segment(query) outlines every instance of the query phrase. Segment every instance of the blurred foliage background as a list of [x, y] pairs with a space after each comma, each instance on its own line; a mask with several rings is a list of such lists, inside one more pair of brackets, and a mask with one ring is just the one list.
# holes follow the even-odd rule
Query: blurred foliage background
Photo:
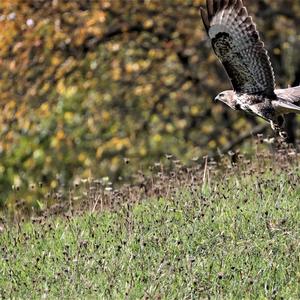
[[[242, 132], [249, 131], [262, 121], [229, 110], [220, 104], [213, 105], [211, 99], [221, 90], [231, 88], [225, 72], [213, 53], [198, 14], [199, 7], [204, 4], [204, 0], [59, 0], [1, 0], [0, 6], [0, 103], [2, 112], [0, 118], [0, 202], [3, 206], [8, 201], [14, 201], [13, 187], [20, 188], [43, 182], [52, 189], [56, 189], [62, 184], [67, 184], [79, 178], [108, 176], [114, 180], [127, 177], [133, 172], [158, 160], [168, 152], [184, 161], [216, 151], [240, 136]], [[292, 0], [249, 0], [244, 2], [253, 16], [271, 57], [276, 74], [278, 88], [300, 82], [300, 31], [300, 2]]]

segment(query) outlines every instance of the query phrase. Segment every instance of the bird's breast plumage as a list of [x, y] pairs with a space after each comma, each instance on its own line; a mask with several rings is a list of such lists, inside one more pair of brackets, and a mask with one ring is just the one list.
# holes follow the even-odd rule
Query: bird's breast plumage
[[273, 108], [271, 99], [269, 99], [261, 95], [245, 94], [239, 94], [237, 98], [237, 102], [239, 105], [241, 110], [253, 115], [257, 115], [263, 118], [268, 120], [273, 119], [276, 113], [275, 112], [274, 108]]

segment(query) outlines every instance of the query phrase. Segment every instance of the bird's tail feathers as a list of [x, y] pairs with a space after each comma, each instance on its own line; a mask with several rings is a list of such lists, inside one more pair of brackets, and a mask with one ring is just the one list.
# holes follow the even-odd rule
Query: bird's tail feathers
[[273, 106], [277, 112], [281, 114], [291, 113], [293, 113], [291, 112], [300, 114], [300, 107], [290, 102], [289, 102], [282, 100], [274, 100], [276, 101], [272, 101]]

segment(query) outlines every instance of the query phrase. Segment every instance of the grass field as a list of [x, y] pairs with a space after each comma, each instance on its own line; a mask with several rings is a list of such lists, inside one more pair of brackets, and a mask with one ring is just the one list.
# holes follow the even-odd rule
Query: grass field
[[101, 212], [86, 211], [79, 215], [42, 218], [12, 226], [5, 224], [0, 235], [0, 297], [4, 299], [59, 299], [65, 298], [72, 299], [209, 299], [300, 299], [300, 171], [296, 164], [288, 164], [278, 167], [264, 165], [260, 167], [254, 166], [249, 163], [240, 168], [230, 167], [230, 171], [219, 172], [215, 177], [212, 171], [202, 183], [203, 176], [191, 175], [188, 181], [192, 184], [181, 184], [180, 180], [176, 187], [137, 202], [128, 201], [120, 204], [119, 208]]

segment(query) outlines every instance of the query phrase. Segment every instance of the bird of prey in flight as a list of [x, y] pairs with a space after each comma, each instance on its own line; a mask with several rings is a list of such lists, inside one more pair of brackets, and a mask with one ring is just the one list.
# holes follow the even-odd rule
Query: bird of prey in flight
[[235, 110], [242, 110], [248, 113], [256, 115], [268, 121], [275, 132], [281, 135], [283, 132], [284, 119], [283, 115], [293, 112], [300, 113], [300, 108], [296, 105], [300, 103], [300, 86], [292, 88], [280, 89], [275, 89], [275, 81], [273, 69], [271, 65], [270, 59], [253, 21], [243, 4], [242, 0], [206, 0], [206, 10], [202, 8], [200, 9], [202, 20], [210, 40], [215, 53], [223, 65], [232, 83], [233, 90], [229, 90], [219, 93], [215, 99], [223, 102], [231, 108]]

